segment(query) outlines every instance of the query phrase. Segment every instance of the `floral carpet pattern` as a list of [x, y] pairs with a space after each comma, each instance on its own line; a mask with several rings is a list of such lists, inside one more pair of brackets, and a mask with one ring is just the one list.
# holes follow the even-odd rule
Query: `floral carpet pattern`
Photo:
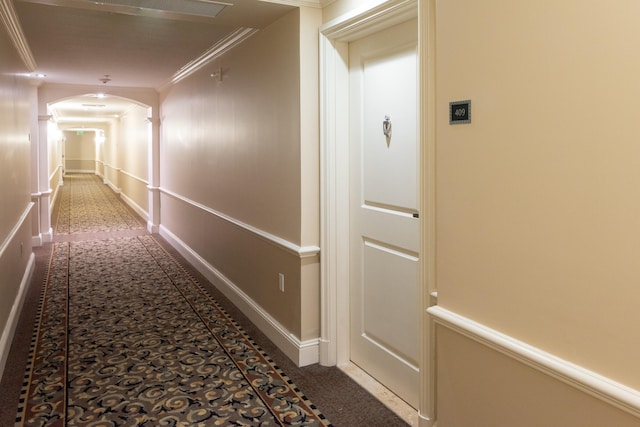
[[151, 235], [54, 243], [41, 299], [16, 426], [138, 426], [142, 427], [161, 426], [325, 426], [331, 424], [204, 289]]
[[58, 219], [55, 229], [55, 234], [66, 234], [88, 232], [109, 232], [121, 230], [144, 229], [144, 224], [120, 200], [116, 194], [107, 186], [103, 184], [98, 176], [91, 174], [66, 174], [64, 180], [64, 185], [60, 192], [59, 210]]

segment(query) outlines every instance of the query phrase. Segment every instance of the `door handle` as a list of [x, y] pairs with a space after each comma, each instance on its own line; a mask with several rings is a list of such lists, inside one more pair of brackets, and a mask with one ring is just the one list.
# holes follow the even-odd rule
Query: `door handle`
[[389, 114], [384, 116], [383, 127], [383, 133], [387, 138], [388, 140], [391, 136], [392, 130], [392, 125]]

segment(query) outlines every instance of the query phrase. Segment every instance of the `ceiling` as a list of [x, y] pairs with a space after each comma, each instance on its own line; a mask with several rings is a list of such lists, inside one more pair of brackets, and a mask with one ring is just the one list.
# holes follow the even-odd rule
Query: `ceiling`
[[[168, 83], [185, 66], [240, 29], [262, 29], [292, 10], [295, 6], [255, 0], [14, 0], [15, 10], [36, 65], [35, 73], [46, 75], [42, 79], [45, 83], [95, 85], [97, 93], [110, 86], [157, 89]], [[74, 116], [85, 117], [119, 114], [113, 109], [125, 109], [130, 106], [117, 98], [98, 99], [93, 95], [84, 98], [72, 99], [56, 105], [55, 117], [61, 118]], [[103, 105], [88, 108], [86, 104]]]

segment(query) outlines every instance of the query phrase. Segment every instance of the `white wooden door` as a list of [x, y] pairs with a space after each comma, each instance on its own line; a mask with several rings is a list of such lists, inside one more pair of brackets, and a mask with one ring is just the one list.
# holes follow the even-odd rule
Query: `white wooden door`
[[420, 190], [419, 183], [417, 21], [412, 20], [351, 43], [349, 47], [350, 73], [350, 331], [350, 357], [352, 361], [408, 403], [417, 408], [419, 391], [419, 259], [420, 231], [419, 222]]

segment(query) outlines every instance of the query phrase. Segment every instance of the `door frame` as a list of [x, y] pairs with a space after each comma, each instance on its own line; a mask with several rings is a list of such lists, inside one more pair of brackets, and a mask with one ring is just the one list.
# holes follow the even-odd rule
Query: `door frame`
[[377, 3], [351, 12], [329, 21], [320, 28], [320, 79], [321, 231], [321, 312], [320, 363], [328, 366], [349, 364], [349, 328], [339, 326], [349, 323], [349, 90], [349, 43], [418, 16], [419, 106], [421, 110], [419, 119], [420, 157], [419, 183], [421, 195], [420, 218], [421, 241], [420, 274], [422, 310], [419, 329], [421, 338], [419, 407], [418, 414], [421, 427], [429, 427], [435, 424], [435, 326], [425, 310], [436, 302], [435, 271], [435, 97], [434, 89], [435, 75], [435, 0], [382, 0]]

